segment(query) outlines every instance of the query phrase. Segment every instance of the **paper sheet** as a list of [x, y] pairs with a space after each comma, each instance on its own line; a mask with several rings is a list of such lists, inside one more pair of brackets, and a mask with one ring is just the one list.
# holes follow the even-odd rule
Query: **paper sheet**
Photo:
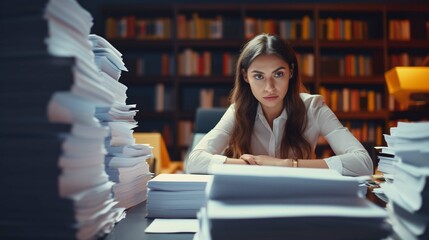
[[196, 219], [156, 219], [146, 228], [145, 232], [148, 233], [194, 233], [198, 231], [198, 220]]

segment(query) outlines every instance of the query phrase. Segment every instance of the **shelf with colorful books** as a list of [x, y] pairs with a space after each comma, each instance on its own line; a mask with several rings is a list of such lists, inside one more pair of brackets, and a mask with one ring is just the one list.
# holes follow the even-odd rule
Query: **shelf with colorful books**
[[104, 24], [104, 36], [111, 40], [117, 39], [146, 40], [161, 40], [172, 39], [173, 33], [174, 8], [152, 5], [145, 5], [147, 6], [137, 5], [117, 5], [105, 6], [101, 8], [101, 12]]
[[[429, 57], [429, 7], [418, 4], [409, 4], [405, 6], [391, 5], [393, 6], [386, 6], [386, 37], [387, 41], [386, 66], [386, 70], [398, 66], [421, 66], [428, 65]], [[407, 120], [419, 120], [427, 118], [427, 114], [423, 111], [415, 110], [420, 108], [413, 106], [412, 109], [405, 109], [393, 100], [391, 100], [390, 114], [389, 119], [398, 120], [396, 119]]]
[[427, 6], [423, 6], [419, 4], [410, 4], [406, 6], [396, 5], [386, 6], [386, 19], [387, 39], [390, 41], [404, 41], [429, 40], [429, 10]]
[[352, 49], [331, 49], [329, 50], [321, 48], [319, 62], [320, 66], [319, 71], [321, 84], [325, 78], [336, 77], [340, 77], [354, 79], [366, 79], [364, 78], [373, 79], [384, 75], [384, 58], [383, 49], [370, 49], [357, 47]]
[[176, 58], [174, 52], [168, 49], [162, 51], [154, 50], [150, 50], [144, 51], [135, 49], [137, 50], [130, 52], [125, 51], [127, 54], [123, 58], [126, 65], [129, 70], [130, 76], [142, 77], [143, 78], [146, 76], [158, 76], [162, 77], [171, 76], [175, 76], [176, 68]]
[[198, 5], [191, 5], [182, 5], [178, 6], [175, 18], [176, 20], [176, 38], [179, 40], [220, 40], [218, 39], [227, 40], [242, 39], [242, 35], [243, 24], [241, 20], [241, 10], [237, 7], [232, 7], [226, 8], [217, 4], [207, 5], [203, 4], [198, 7]]
[[[267, 33], [279, 35], [280, 37], [289, 41], [298, 43], [301, 41], [309, 43], [315, 39], [314, 11], [312, 8], [293, 10], [290, 8], [281, 7], [271, 8], [265, 11], [256, 6], [250, 6], [246, 8], [244, 20], [244, 38], [249, 39], [260, 33]], [[288, 15], [283, 13], [288, 12]]]
[[383, 10], [382, 6], [362, 6], [350, 4], [338, 5], [333, 6], [328, 4], [319, 6], [318, 28], [318, 38], [322, 41], [360, 41], [363, 43], [369, 40], [383, 40], [383, 31], [379, 31], [383, 28]]
[[179, 99], [179, 105], [180, 113], [187, 113], [194, 114], [196, 109], [200, 107], [204, 108], [223, 107], [227, 107], [229, 104], [229, 96], [232, 86], [220, 86], [216, 84], [211, 84], [206, 86], [202, 86], [190, 84], [191, 85], [185, 85], [179, 89], [179, 94], [182, 96], [187, 96]]
[[387, 15], [388, 26], [387, 47], [387, 68], [389, 69], [396, 66], [420, 66], [424, 65], [425, 58], [429, 55], [429, 9], [424, 10], [411, 6], [412, 7], [400, 8], [402, 9], [394, 8]]
[[[319, 91], [321, 95], [325, 97], [325, 102], [335, 113], [347, 113], [349, 117], [355, 117], [361, 119], [364, 117], [387, 119], [387, 114], [383, 91], [382, 87], [375, 88], [349, 87], [340, 87], [336, 86], [332, 87], [320, 86]], [[344, 119], [347, 115], [344, 114], [338, 118]]]
[[238, 52], [238, 50], [231, 50], [223, 48], [214, 49], [206, 50], [206, 48], [197, 48], [187, 48], [179, 49], [179, 52], [177, 56], [178, 61], [177, 68], [177, 75], [180, 77], [206, 77], [214, 75], [215, 76], [221, 76], [229, 77], [233, 75], [235, 70], [234, 66]]
[[426, 50], [422, 49], [403, 49], [405, 48], [397, 49], [390, 49], [389, 53], [388, 54], [387, 65], [388, 63], [388, 69], [390, 69], [397, 66], [423, 66], [426, 64], [425, 62], [429, 55], [429, 49], [428, 46]]

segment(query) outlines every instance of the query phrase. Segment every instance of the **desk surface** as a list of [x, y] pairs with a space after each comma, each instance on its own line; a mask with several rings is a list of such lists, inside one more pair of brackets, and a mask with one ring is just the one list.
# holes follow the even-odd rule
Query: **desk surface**
[[146, 201], [128, 210], [126, 218], [120, 221], [114, 228], [111, 233], [104, 238], [104, 240], [168, 240], [192, 240], [194, 235], [194, 234], [189, 233], [161, 234], [145, 233], [145, 230], [153, 220], [145, 217], [147, 213], [146, 206]]
[[[110, 234], [106, 236], [103, 240], [169, 240], [192, 240], [195, 234], [185, 233], [173, 233], [163, 234], [145, 233], [145, 230], [153, 220], [145, 217], [147, 214], [146, 201], [128, 210], [126, 218], [120, 221], [114, 228]], [[372, 192], [369, 187], [366, 198], [384, 208], [385, 203], [379, 199]]]

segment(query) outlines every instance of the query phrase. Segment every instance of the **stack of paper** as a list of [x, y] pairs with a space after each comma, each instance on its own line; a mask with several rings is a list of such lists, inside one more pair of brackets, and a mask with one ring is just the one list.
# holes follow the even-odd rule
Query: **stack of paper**
[[286, 237], [292, 239], [381, 239], [389, 234], [389, 225], [385, 223], [386, 214], [385, 210], [371, 203], [359, 194], [359, 179], [341, 176], [334, 171], [325, 169], [305, 169], [252, 166], [219, 165], [213, 168], [214, 178], [207, 186], [208, 200], [206, 208], [202, 208], [199, 214], [200, 226], [199, 239], [282, 239]]
[[0, 120], [0, 151], [2, 175], [2, 195], [0, 201], [0, 239], [92, 239], [110, 231], [114, 224], [122, 218], [124, 209], [117, 207], [111, 193], [113, 182], [109, 181], [104, 164], [105, 151], [104, 140], [109, 130], [95, 118], [96, 107], [106, 107], [112, 105], [113, 93], [103, 86], [97, 70], [88, 37], [92, 23], [92, 16], [74, 0], [56, 0], [28, 1], [18, 0], [2, 4], [1, 10], [0, 27], [4, 33], [1, 40], [0, 63], [2, 67], [2, 77], [0, 90], [2, 113]]
[[148, 217], [153, 218], [196, 218], [196, 215], [200, 208], [205, 205], [206, 200], [205, 193], [205, 188], [208, 181], [213, 177], [210, 175], [170, 174], [160, 174], [148, 182], [149, 191], [148, 192], [147, 207]]
[[381, 152], [377, 153], [377, 158], [379, 161], [377, 170], [384, 174], [392, 174], [392, 173], [394, 170], [394, 164], [397, 163], [398, 159], [396, 158], [394, 154], [388, 153], [382, 150]]
[[381, 149], [381, 151], [377, 153], [377, 159], [379, 160], [377, 169], [384, 174], [391, 174], [394, 170], [394, 165], [398, 162], [398, 158], [395, 155], [393, 150], [395, 143], [394, 139], [389, 135], [388, 134], [384, 134], [384, 138], [388, 146], [386, 147], [376, 147], [377, 149]]
[[149, 166], [146, 160], [152, 157], [152, 149], [149, 145], [135, 144], [135, 140], [133, 136], [133, 129], [137, 126], [137, 122], [134, 120], [137, 110], [130, 110], [137, 105], [127, 105], [126, 102], [127, 97], [126, 93], [127, 87], [118, 81], [120, 77], [120, 73], [127, 70], [122, 60], [122, 54], [106, 40], [99, 36], [93, 34], [88, 36], [92, 44], [92, 49], [95, 55], [95, 62], [98, 68], [101, 81], [101, 85], [113, 93], [113, 105], [104, 107], [98, 107], [96, 111], [96, 116], [102, 123], [102, 125], [109, 128], [109, 133], [105, 140], [106, 146], [108, 153], [105, 158], [106, 170], [109, 176], [109, 179], [117, 183], [113, 187], [114, 196], [121, 207], [128, 208], [146, 200], [147, 192], [147, 182], [152, 176], [149, 170]]
[[429, 122], [409, 123], [400, 122], [396, 128], [392, 128], [390, 138], [389, 147], [400, 161], [394, 165], [393, 173], [394, 181], [382, 184], [381, 186], [389, 201], [388, 204], [389, 215], [396, 236], [401, 239], [429, 239], [429, 149], [426, 147], [429, 146]]

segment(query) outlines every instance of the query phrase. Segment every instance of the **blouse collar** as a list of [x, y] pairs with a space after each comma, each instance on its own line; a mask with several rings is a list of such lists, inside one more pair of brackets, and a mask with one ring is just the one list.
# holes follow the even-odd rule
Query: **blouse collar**
[[[259, 115], [259, 118], [265, 118], [265, 116], [263, 112], [262, 107], [260, 103], [258, 103], [257, 110], [257, 118]], [[287, 120], [287, 114], [285, 109], [283, 109], [279, 117], [275, 118], [278, 119], [282, 119]]]

